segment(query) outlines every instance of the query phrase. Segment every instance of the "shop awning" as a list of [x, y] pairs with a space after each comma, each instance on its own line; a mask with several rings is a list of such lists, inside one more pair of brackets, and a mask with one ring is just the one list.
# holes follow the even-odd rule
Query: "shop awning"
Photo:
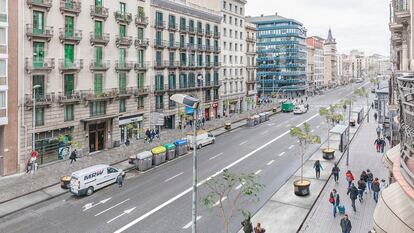
[[96, 121], [104, 120], [108, 119], [112, 119], [117, 117], [121, 114], [112, 114], [110, 115], [106, 115], [98, 116], [87, 118], [82, 119], [79, 121], [86, 123]]

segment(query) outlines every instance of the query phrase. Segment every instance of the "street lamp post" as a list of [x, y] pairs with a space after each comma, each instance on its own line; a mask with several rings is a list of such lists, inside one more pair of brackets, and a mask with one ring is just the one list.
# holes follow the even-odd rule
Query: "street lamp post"
[[171, 100], [183, 105], [194, 109], [193, 116], [194, 120], [193, 127], [193, 178], [192, 201], [192, 233], [196, 233], [197, 207], [197, 142], [196, 144], [197, 136], [196, 123], [197, 109], [199, 108], [200, 100], [190, 96], [181, 94], [175, 94], [170, 97]]
[[33, 130], [32, 135], [32, 151], [35, 151], [35, 130], [36, 122], [35, 124], [36, 116], [35, 118], [36, 112], [36, 89], [40, 88], [42, 86], [38, 85], [34, 85], [32, 89], [33, 90], [32, 103], [33, 101], [32, 116], [32, 126]]

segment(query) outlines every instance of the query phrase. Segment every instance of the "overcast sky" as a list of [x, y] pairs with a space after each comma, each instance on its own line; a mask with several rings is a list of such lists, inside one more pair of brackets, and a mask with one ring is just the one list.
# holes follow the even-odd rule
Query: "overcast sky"
[[302, 22], [307, 29], [307, 36], [317, 35], [326, 39], [329, 27], [331, 27], [334, 38], [336, 38], [339, 53], [349, 53], [350, 50], [357, 49], [364, 51], [368, 54], [378, 53], [389, 57], [389, 41], [390, 33], [388, 29], [389, 13], [389, 0], [247, 0], [246, 11], [246, 15], [255, 16], [276, 14], [275, 12], [284, 17], [288, 18], [292, 18]]

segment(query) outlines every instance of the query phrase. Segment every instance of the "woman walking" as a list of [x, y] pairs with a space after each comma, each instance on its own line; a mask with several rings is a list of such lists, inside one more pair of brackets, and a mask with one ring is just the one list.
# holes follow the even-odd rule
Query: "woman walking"
[[330, 194], [329, 202], [333, 205], [333, 216], [336, 217], [337, 209], [337, 208], [340, 204], [340, 199], [339, 194], [338, 194], [336, 189], [333, 189], [331, 193]]
[[345, 175], [346, 175], [346, 179], [348, 182], [348, 188], [350, 187], [352, 182], [354, 181], [354, 177], [351, 171], [349, 170], [348, 170]]
[[320, 178], [320, 171], [324, 169], [323, 168], [322, 165], [321, 165], [319, 160], [315, 160], [317, 161], [315, 162], [313, 167], [315, 170], [317, 180], [318, 179]]

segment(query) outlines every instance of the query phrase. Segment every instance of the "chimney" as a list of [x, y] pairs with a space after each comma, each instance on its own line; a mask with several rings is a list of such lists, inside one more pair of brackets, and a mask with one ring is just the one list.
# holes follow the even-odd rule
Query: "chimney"
[[279, 13], [275, 12], [275, 16], [278, 16], [278, 14]]

